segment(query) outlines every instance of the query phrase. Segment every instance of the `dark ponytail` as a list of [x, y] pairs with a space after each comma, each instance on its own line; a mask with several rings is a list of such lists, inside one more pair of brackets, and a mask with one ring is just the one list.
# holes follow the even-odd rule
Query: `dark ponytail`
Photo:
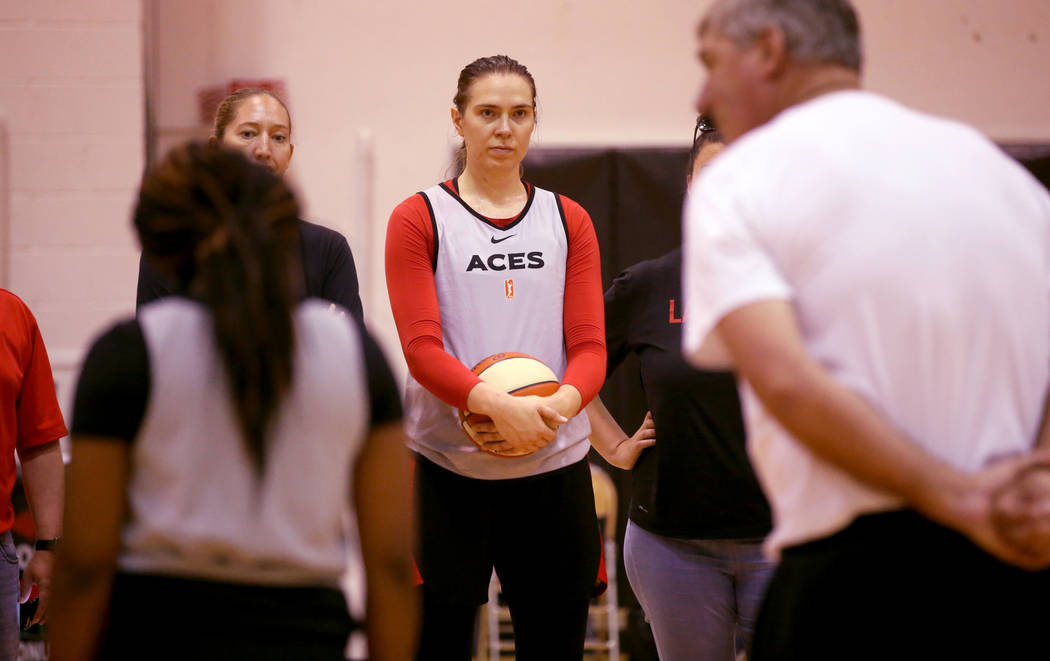
[[298, 205], [293, 195], [280, 178], [239, 154], [195, 142], [173, 149], [161, 163], [144, 177], [133, 219], [146, 257], [174, 278], [183, 292], [204, 304], [212, 315], [215, 341], [224, 364], [239, 425], [248, 453], [259, 470], [265, 465], [265, 438], [274, 413], [292, 383], [294, 334], [291, 314], [295, 299], [291, 279], [298, 233]]

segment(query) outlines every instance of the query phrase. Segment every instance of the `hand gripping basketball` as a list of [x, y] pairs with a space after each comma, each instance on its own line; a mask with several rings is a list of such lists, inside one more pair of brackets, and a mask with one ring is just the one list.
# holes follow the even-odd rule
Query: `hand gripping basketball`
[[[560, 386], [558, 379], [552, 370], [539, 360], [527, 354], [514, 352], [503, 352], [488, 356], [471, 369], [481, 380], [503, 392], [516, 396], [549, 396], [557, 392]], [[460, 421], [465, 433], [481, 450], [500, 457], [519, 457], [531, 454], [534, 450], [525, 451], [507, 450], [501, 451], [492, 449], [475, 438], [473, 425], [492, 421], [488, 416], [464, 410], [459, 411]]]

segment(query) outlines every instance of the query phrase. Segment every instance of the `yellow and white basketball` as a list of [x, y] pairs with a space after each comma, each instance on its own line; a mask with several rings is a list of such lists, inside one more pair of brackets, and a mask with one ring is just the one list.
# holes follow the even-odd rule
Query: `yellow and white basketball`
[[[523, 353], [511, 352], [501, 352], [488, 357], [477, 364], [472, 370], [480, 379], [498, 389], [516, 396], [525, 396], [529, 395], [546, 396], [554, 394], [560, 386], [558, 378], [550, 368], [537, 358]], [[491, 420], [486, 416], [461, 409], [460, 414], [461, 424], [466, 434], [479, 448], [496, 456], [505, 457], [524, 456], [532, 452], [496, 452], [488, 449], [474, 439], [470, 425]]]

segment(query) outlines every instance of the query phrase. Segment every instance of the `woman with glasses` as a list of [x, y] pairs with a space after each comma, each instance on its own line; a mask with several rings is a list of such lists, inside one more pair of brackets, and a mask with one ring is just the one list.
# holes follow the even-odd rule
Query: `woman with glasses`
[[[628, 438], [597, 397], [586, 409], [592, 425], [591, 443], [610, 464], [633, 472], [633, 487], [624, 546], [624, 564], [632, 587], [650, 623], [661, 661], [731, 661], [749, 645], [758, 609], [774, 567], [762, 556], [761, 543], [771, 527], [770, 511], [746, 456], [744, 430], [733, 373], [701, 371], [688, 367], [681, 355], [682, 332], [681, 277], [682, 252], [680, 247], [662, 257], [637, 264], [619, 274], [604, 295], [609, 374], [631, 353], [638, 355], [649, 412], [636, 433]], [[690, 158], [689, 180], [724, 147], [721, 134], [702, 116], [697, 122]]]

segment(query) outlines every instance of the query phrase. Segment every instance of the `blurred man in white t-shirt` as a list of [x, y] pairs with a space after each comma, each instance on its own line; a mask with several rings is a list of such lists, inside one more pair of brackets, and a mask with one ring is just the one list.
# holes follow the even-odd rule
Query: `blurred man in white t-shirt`
[[[1022, 487], [1047, 456], [1032, 453], [1040, 431], [1050, 374], [1050, 195], [1032, 176], [981, 135], [966, 125], [920, 113], [860, 89], [860, 39], [856, 14], [846, 0], [717, 0], [699, 25], [700, 59], [708, 71], [699, 110], [713, 114], [731, 144], [696, 182], [687, 202], [685, 289], [685, 352], [695, 363], [710, 366], [718, 344], [741, 378], [750, 454], [773, 507], [775, 524], [766, 549], [782, 560], [758, 622], [753, 659], [901, 658], [1022, 652], [1036, 643], [1031, 624], [1050, 622], [1050, 606], [1017, 607], [1031, 597], [1050, 602], [1050, 538], [1046, 533], [1050, 494]], [[1014, 501], [1028, 509], [1004, 511]]]

